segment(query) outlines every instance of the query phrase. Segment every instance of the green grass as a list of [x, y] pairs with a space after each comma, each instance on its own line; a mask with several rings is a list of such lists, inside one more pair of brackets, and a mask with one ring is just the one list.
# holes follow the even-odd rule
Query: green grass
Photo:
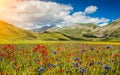
[[56, 41], [59, 40], [60, 41], [71, 40], [71, 39], [65, 36], [60, 33], [54, 32], [52, 33], [46, 32], [42, 33], [39, 33], [38, 35], [38, 39], [48, 41], [52, 41], [52, 40]]
[[86, 44], [105, 44], [116, 45], [120, 45], [120, 42], [108, 42], [102, 41], [104, 42], [98, 41], [98, 42], [84, 41], [48, 41], [34, 40], [29, 41], [31, 40], [22, 40], [24, 41], [20, 40], [16, 40], [18, 41], [8, 41], [0, 42], [0, 44], [10, 44], [8, 43], [15, 44], [30, 44], [43, 43], [43, 44], [46, 43], [44, 44], [49, 43], [53, 44], [56, 43], [69, 43], [67, 44], [72, 43]]

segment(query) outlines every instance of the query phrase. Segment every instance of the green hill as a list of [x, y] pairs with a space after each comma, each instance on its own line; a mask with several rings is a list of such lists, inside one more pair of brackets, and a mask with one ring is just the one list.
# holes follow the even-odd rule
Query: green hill
[[[94, 24], [91, 24], [89, 23], [89, 24], [76, 24], [76, 25], [67, 26], [67, 27], [65, 27], [59, 30], [58, 32], [62, 33], [63, 34], [65, 35], [71, 36], [72, 38], [76, 38], [76, 41], [78, 38], [79, 40], [84, 40], [87, 41], [88, 40], [88, 41], [91, 40], [91, 38], [94, 38], [94, 39], [97, 38], [95, 35], [93, 35], [93, 30], [95, 30], [98, 26]], [[74, 40], [75, 40], [75, 39]]]
[[47, 41], [51, 41], [52, 40], [53, 41], [62, 40], [60, 41], [65, 40], [71, 40], [69, 38], [60, 33], [52, 32], [54, 33], [49, 32], [45, 32], [41, 33], [29, 31], [18, 28], [12, 25], [2, 21], [0, 21], [0, 41], [20, 41], [33, 40], [33, 41], [36, 40]]
[[70, 38], [58, 32], [52, 32], [44, 31], [46, 32], [38, 33], [38, 40], [51, 41], [59, 41], [57, 40], [63, 41], [72, 40]]
[[12, 25], [2, 21], [0, 21], [0, 41], [10, 40], [14, 40], [12, 41], [16, 40], [20, 39], [18, 40], [29, 39], [30, 40], [31, 38], [31, 40], [36, 38], [36, 35], [32, 32], [24, 30], [23, 30]]
[[119, 19], [115, 21], [114, 21], [108, 25], [104, 26], [98, 26], [94, 24], [78, 24], [65, 27], [57, 31], [65, 35], [71, 36], [71, 37], [87, 41], [120, 41], [120, 19]]

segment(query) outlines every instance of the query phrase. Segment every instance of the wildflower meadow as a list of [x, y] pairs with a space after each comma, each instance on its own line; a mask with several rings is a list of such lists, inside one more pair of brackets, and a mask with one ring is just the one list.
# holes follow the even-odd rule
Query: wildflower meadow
[[116, 45], [100, 44], [89, 44], [71, 43], [50, 43], [46, 44], [42, 43], [43, 44], [1, 44], [0, 47], [0, 75], [120, 75], [120, 45]]

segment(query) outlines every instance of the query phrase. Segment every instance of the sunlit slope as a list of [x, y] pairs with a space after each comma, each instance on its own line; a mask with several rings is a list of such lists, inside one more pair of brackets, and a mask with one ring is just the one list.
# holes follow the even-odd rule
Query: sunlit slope
[[56, 33], [54, 32], [52, 33], [48, 32], [38, 33], [25, 30], [23, 30], [12, 25], [2, 21], [0, 21], [0, 41], [6, 41], [4, 40], [9, 41], [13, 41], [11, 40], [16, 41], [20, 41], [33, 40], [31, 41], [36, 40], [47, 41], [51, 41], [51, 40], [53, 41], [62, 40], [60, 41], [64, 40], [62, 41], [67, 40], [72, 40], [68, 37], [67, 37], [60, 33]]
[[18, 40], [27, 39], [35, 39], [36, 37], [34, 33], [24, 30], [23, 30], [12, 25], [2, 21], [0, 21], [0, 41], [7, 40], [16, 40], [20, 39]]

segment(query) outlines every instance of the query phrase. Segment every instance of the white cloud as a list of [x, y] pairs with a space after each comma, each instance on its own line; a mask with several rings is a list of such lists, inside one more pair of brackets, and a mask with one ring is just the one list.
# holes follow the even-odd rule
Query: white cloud
[[101, 23], [103, 24], [99, 24], [99, 26], [105, 26], [109, 24], [110, 23]]
[[95, 6], [90, 6], [86, 8], [84, 12], [81, 11], [73, 13], [71, 16], [70, 13], [73, 9], [73, 7], [68, 5], [64, 5], [53, 2], [47, 2], [35, 0], [30, 0], [32, 1], [23, 1], [18, 4], [14, 4], [6, 9], [3, 10], [5, 11], [0, 12], [0, 14], [4, 14], [5, 15], [0, 15], [0, 19], [7, 21], [10, 23], [14, 24], [14, 25], [19, 27], [21, 28], [28, 29], [32, 29], [40, 27], [46, 25], [55, 25], [62, 26], [78, 23], [93, 23], [97, 24], [101, 23], [105, 23], [109, 22], [109, 20], [105, 18], [100, 18], [96, 17], [96, 18], [85, 15], [88, 14], [95, 12], [97, 9], [97, 7]]
[[86, 14], [90, 14], [96, 12], [97, 9], [99, 9], [95, 6], [88, 6], [85, 10], [85, 11]]

